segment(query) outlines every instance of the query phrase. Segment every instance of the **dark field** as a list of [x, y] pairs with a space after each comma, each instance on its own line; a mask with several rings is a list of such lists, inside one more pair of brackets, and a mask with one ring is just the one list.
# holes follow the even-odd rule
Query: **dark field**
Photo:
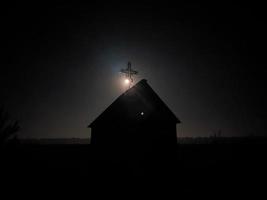
[[192, 193], [196, 194], [201, 193], [217, 193], [227, 194], [228, 192], [255, 193], [264, 192], [266, 184], [267, 176], [266, 152], [267, 144], [266, 140], [244, 140], [232, 142], [219, 142], [207, 144], [181, 144], [177, 145], [176, 149], [172, 149], [172, 156], [165, 156], [165, 154], [160, 152], [141, 155], [140, 157], [123, 154], [124, 157], [116, 158], [110, 153], [110, 149], [103, 149], [100, 154], [94, 147], [85, 144], [81, 145], [55, 145], [19, 144], [7, 146], [1, 150], [1, 180], [10, 184], [10, 187], [26, 187], [30, 188], [43, 185], [47, 185], [44, 188], [63, 186], [69, 188], [81, 187], [86, 189], [87, 192], [98, 189], [102, 190], [114, 188], [119, 189], [130, 190], [134, 193], [138, 188], [147, 191], [151, 190], [160, 191], [164, 188], [175, 193]]

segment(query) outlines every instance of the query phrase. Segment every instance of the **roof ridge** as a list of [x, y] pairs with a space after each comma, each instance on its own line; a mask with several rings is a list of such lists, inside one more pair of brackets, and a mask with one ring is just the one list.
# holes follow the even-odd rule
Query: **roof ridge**
[[[133, 86], [117, 97], [95, 120], [93, 120], [88, 127], [92, 127], [92, 125], [94, 125], [98, 119], [102, 117], [103, 119], [103, 115], [111, 110], [112, 112], [112, 107], [114, 110], [114, 105], [116, 106], [120, 100], [122, 100], [127, 97], [128, 94], [136, 89], [136, 92], [142, 92], [145, 90], [143, 89], [148, 90], [148, 94], [149, 93], [153, 96], [154, 96], [156, 101], [160, 102], [160, 104], [164, 106], [168, 111], [175, 119], [177, 123], [180, 123], [180, 121], [159, 96], [152, 88], [148, 83], [147, 85], [147, 81], [146, 79], [142, 79]], [[143, 88], [141, 87], [142, 85], [143, 87]]]

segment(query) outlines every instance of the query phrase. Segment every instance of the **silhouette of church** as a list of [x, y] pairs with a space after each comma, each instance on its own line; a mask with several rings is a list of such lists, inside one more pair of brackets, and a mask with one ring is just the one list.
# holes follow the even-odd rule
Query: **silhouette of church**
[[101, 114], [87, 127], [91, 127], [91, 145], [102, 146], [124, 147], [124, 149], [136, 147], [134, 148], [148, 148], [159, 145], [163, 146], [176, 145], [177, 143], [176, 128], [176, 124], [181, 122], [180, 121], [147, 83], [147, 80], [143, 79], [136, 84], [121, 95]]

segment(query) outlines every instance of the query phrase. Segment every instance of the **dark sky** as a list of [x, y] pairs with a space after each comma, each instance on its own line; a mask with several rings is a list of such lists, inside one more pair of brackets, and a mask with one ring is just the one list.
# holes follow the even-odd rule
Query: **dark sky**
[[152, 87], [180, 119], [183, 123], [178, 126], [178, 136], [209, 136], [215, 131], [221, 130], [223, 136], [244, 136], [249, 134], [264, 135], [266, 128], [266, 86], [265, 49], [266, 39], [264, 5], [213, 3], [215, 4], [171, 3], [164, 1], [160, 3], [141, 1], [106, 3], [69, 4], [61, 1], [53, 4], [13, 3], [2, 5], [1, 18], [1, 55], [0, 92], [1, 102], [9, 112], [13, 119], [18, 119], [21, 127], [20, 137], [88, 137], [90, 131], [86, 127], [94, 119], [119, 95], [125, 90], [119, 70], [127, 66], [127, 62], [131, 61], [134, 69], [138, 70], [140, 74], [135, 81], [145, 78]]

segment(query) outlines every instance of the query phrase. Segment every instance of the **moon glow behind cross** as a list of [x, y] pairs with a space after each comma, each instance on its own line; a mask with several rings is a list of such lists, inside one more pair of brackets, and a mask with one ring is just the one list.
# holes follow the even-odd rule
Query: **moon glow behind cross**
[[138, 74], [138, 71], [132, 70], [131, 65], [130, 61], [129, 63], [128, 61], [128, 65], [126, 69], [121, 69], [120, 72], [124, 74], [125, 74], [126, 78], [125, 83], [126, 83], [128, 84], [129, 82], [129, 87], [130, 89], [130, 85], [133, 81], [133, 80], [132, 76]]

